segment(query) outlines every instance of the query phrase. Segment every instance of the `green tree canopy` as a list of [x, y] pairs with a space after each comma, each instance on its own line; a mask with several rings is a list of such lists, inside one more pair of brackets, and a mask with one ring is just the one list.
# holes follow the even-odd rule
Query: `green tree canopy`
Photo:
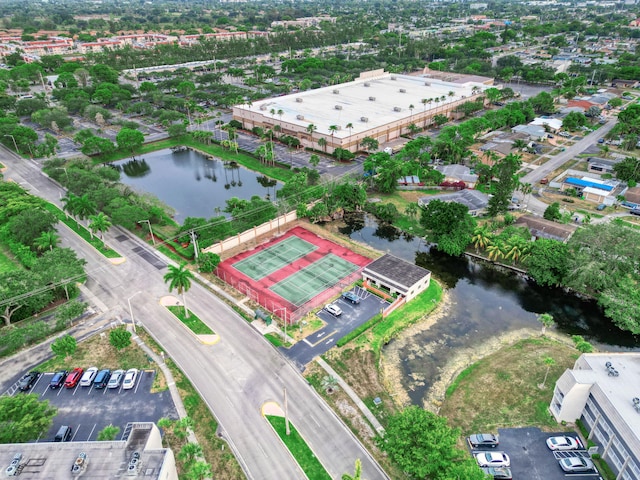
[[537, 240], [530, 245], [529, 254], [525, 261], [528, 273], [538, 284], [546, 286], [555, 286], [563, 284], [564, 279], [568, 272], [568, 250], [567, 245], [556, 240], [543, 238]]
[[436, 199], [429, 202], [427, 206], [422, 208], [420, 222], [423, 227], [430, 231], [430, 237], [437, 245], [438, 249], [450, 255], [458, 256], [462, 254], [467, 246], [470, 242], [476, 225], [475, 221], [468, 212], [468, 208], [461, 204], [454, 202], [445, 202]]
[[39, 401], [37, 393], [36, 394], [20, 395], [10, 396], [6, 395], [0, 396], [0, 443], [23, 443], [35, 440], [45, 433], [53, 425], [53, 419], [57, 413], [57, 409], [50, 405], [49, 401]]

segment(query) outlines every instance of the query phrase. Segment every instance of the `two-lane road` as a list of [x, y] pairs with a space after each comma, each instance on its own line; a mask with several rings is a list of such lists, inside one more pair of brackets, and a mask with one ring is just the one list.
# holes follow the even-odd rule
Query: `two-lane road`
[[[388, 478], [366, 450], [295, 368], [288, 362], [250, 325], [219, 299], [194, 281], [187, 295], [188, 307], [213, 329], [221, 338], [216, 345], [203, 345], [195, 338], [159, 304], [159, 299], [169, 293], [162, 277], [166, 272], [166, 260], [137, 238], [114, 227], [106, 235], [106, 242], [127, 258], [122, 265], [112, 265], [66, 228], [59, 227], [63, 245], [72, 245], [79, 255], [87, 260], [88, 287], [105, 309], [121, 315], [129, 310], [127, 300], [131, 299], [134, 315], [155, 338], [170, 358], [174, 360], [194, 385], [219, 421], [224, 437], [228, 440], [248, 479], [301, 479], [305, 476], [262, 415], [261, 408], [265, 402], [273, 401], [283, 405], [283, 392], [286, 387], [290, 419], [334, 479], [352, 471], [356, 459], [362, 459], [363, 477], [372, 480]], [[35, 194], [57, 203], [63, 192], [40, 172], [35, 162], [18, 160], [4, 153], [2, 160], [9, 168], [4, 177], [17, 181]]]

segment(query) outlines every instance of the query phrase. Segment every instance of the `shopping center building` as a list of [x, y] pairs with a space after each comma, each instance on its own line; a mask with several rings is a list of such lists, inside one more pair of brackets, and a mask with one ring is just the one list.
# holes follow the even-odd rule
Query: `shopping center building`
[[300, 141], [302, 146], [331, 153], [338, 147], [354, 152], [362, 149], [361, 143], [364, 138], [370, 137], [378, 141], [381, 147], [416, 128], [423, 129], [434, 123], [434, 117], [439, 114], [451, 117], [454, 110], [460, 105], [468, 101], [474, 101], [493, 85], [493, 79], [484, 77], [450, 74], [445, 76], [427, 72], [417, 75], [404, 75], [388, 73], [381, 69], [362, 73], [355, 81], [258, 101], [233, 107], [233, 118], [242, 123], [245, 129], [250, 130], [256, 127], [280, 130], [280, 135], [296, 136]]

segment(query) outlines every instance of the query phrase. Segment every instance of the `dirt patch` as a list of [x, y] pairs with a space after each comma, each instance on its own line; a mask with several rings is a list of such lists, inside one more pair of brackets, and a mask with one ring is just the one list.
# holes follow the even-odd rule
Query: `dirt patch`
[[[402, 363], [399, 353], [402, 347], [416, 335], [428, 329], [449, 313], [451, 306], [451, 298], [444, 289], [440, 304], [425, 320], [406, 329], [389, 345], [385, 348], [381, 354], [381, 373], [386, 390], [394, 394], [393, 401], [399, 407], [410, 405], [410, 398], [407, 391], [403, 385], [403, 380], [405, 375], [401, 367]], [[423, 379], [419, 378], [413, 378], [412, 380], [416, 386], [421, 385], [425, 385]]]
[[[548, 431], [559, 428], [548, 411], [556, 379], [568, 368], [572, 367], [579, 354], [574, 348], [552, 339], [538, 336], [508, 345], [479, 361], [463, 373], [449, 389], [449, 393], [442, 404], [439, 413], [448, 418], [451, 424], [462, 429], [463, 434], [468, 434], [474, 431], [494, 431], [498, 428], [526, 426], [537, 426]], [[549, 368], [545, 362], [547, 358], [553, 359], [553, 364]]]

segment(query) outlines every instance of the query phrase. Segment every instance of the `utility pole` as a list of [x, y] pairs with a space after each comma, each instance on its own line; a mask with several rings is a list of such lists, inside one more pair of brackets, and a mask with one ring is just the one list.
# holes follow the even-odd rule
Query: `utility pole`
[[199, 248], [197, 242], [197, 235], [195, 231], [191, 230], [189, 234], [192, 240], [192, 243], [194, 247], [194, 254], [196, 262], [198, 262], [198, 253]]
[[290, 434], [290, 428], [288, 416], [288, 407], [287, 396], [286, 387], [283, 388], [284, 394], [284, 403], [285, 423], [285, 432], [288, 437]]

